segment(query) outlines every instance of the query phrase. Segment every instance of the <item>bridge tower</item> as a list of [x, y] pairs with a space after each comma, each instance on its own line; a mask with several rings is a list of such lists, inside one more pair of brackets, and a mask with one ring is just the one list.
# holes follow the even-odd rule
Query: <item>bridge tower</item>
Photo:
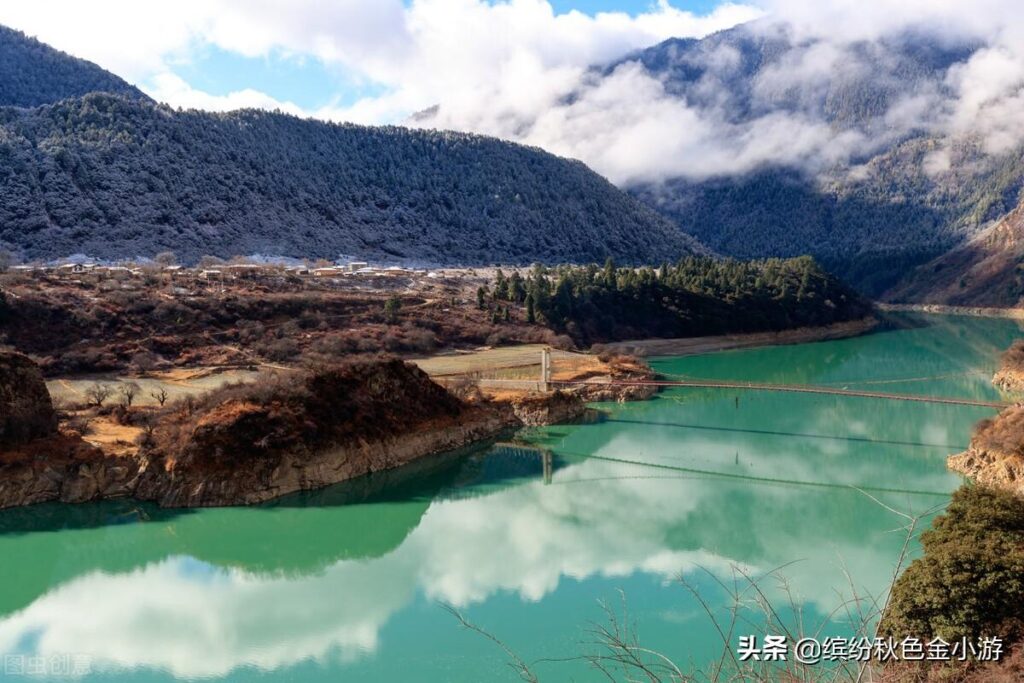
[[541, 350], [541, 367], [540, 388], [542, 392], [548, 392], [550, 387], [551, 369], [551, 360], [550, 349], [546, 347]]

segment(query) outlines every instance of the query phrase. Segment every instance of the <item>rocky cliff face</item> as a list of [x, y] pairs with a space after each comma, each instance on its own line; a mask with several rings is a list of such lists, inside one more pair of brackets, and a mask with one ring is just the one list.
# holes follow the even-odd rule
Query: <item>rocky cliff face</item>
[[131, 488], [134, 497], [155, 502], [164, 507], [197, 507], [254, 504], [302, 490], [316, 489], [374, 472], [395, 468], [431, 454], [452, 450], [493, 436], [515, 425], [506, 411], [467, 410], [458, 421], [368, 441], [356, 441], [312, 452], [301, 448], [284, 452], [278, 457], [257, 457], [245, 468], [188, 466], [179, 467], [160, 458], [142, 458]]
[[0, 352], [0, 450], [12, 448], [33, 440], [56, 434], [57, 422], [51, 399], [38, 366], [26, 356], [18, 353]]
[[1007, 392], [1019, 393], [1024, 392], [1024, 372], [1018, 369], [1012, 368], [1002, 368], [994, 374], [992, 382], [998, 388]]
[[55, 412], [39, 368], [23, 354], [0, 352], [0, 508], [54, 500], [77, 502], [128, 493], [127, 483], [133, 475], [134, 465], [107, 456], [75, 436], [65, 435], [58, 432]]
[[1024, 496], [1024, 407], [1016, 406], [1005, 410], [993, 420], [987, 420], [980, 423], [973, 436], [969, 447], [965, 452], [950, 456], [947, 462], [949, 468], [970, 477], [979, 483], [989, 485]]

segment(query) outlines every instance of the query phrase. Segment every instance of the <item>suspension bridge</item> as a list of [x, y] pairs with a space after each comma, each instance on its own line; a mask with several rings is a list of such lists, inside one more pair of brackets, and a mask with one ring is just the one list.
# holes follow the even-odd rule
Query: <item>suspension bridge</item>
[[[607, 387], [611, 386], [668, 388], [679, 387], [732, 390], [815, 394], [939, 404], [981, 407], [999, 410], [1009, 407], [1011, 403], [992, 400], [904, 393], [896, 393], [823, 385], [808, 385], [691, 378], [687, 377], [637, 380], [596, 379], [553, 379], [552, 374], [551, 350], [545, 349], [541, 352], [540, 375], [539, 380], [503, 379], [478, 379], [478, 383], [483, 386], [538, 390], [546, 392], [552, 388], [564, 386], [592, 386]], [[913, 378], [917, 380], [930, 378]]]
[[581, 380], [555, 380], [549, 379], [546, 383], [556, 386], [574, 385], [622, 386], [681, 387], [801, 393], [831, 395], [955, 405], [962, 405], [1003, 409], [1013, 404], [1002, 402], [976, 399], [893, 393], [839, 388], [823, 386], [692, 379], [668, 380], [613, 380], [603, 381]]

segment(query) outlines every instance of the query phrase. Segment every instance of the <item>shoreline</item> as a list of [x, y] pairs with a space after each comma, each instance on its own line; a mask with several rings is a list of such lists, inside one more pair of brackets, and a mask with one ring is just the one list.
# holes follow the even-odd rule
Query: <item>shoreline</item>
[[974, 307], [964, 306], [953, 306], [937, 304], [909, 304], [875, 303], [878, 310], [884, 312], [910, 312], [968, 316], [975, 317], [985, 317], [1024, 320], [1024, 309], [1018, 308]]
[[8, 458], [0, 461], [0, 510], [51, 502], [74, 504], [122, 498], [153, 503], [162, 508], [238, 507], [264, 503], [296, 492], [317, 490], [374, 473], [394, 470], [457, 450], [478, 447], [513, 429], [571, 422], [588, 411], [580, 396], [556, 392], [546, 395], [466, 407], [461, 415], [405, 432], [371, 440], [361, 439], [310, 451], [301, 446], [285, 451], [275, 458], [255, 458], [243, 468], [227, 467], [213, 463], [194, 469], [168, 469], [166, 459], [142, 453], [120, 455], [106, 452], [91, 444], [61, 435], [28, 443], [23, 450], [37, 450], [49, 444], [54, 453], [50, 458]]
[[[275, 462], [260, 463], [242, 475], [211, 471], [171, 474], [145, 456], [120, 457], [107, 453], [98, 458], [69, 458], [66, 462], [8, 467], [4, 482], [0, 480], [0, 509], [51, 501], [76, 503], [115, 498], [128, 498], [152, 501], [163, 507], [200, 507], [250, 505], [271, 500], [298, 491], [318, 489], [374, 472], [391, 470], [455, 449], [477, 446], [503, 431], [528, 426], [560, 424], [576, 419], [585, 409], [585, 402], [604, 399], [584, 392], [569, 394], [557, 392], [544, 396], [524, 397], [517, 401], [499, 402], [484, 410], [467, 410], [465, 423], [444, 425], [370, 442], [336, 446], [317, 453], [287, 453]], [[604, 346], [604, 350], [626, 348], [635, 355], [701, 354], [730, 349], [820, 341], [852, 337], [872, 330], [880, 323], [874, 316], [827, 326], [764, 333], [624, 342]], [[655, 391], [625, 393], [619, 400], [645, 400]]]
[[659, 356], [680, 356], [697, 355], [729, 350], [808, 343], [853, 337], [868, 333], [880, 324], [880, 320], [872, 315], [858, 320], [841, 322], [819, 327], [807, 327], [778, 331], [667, 339], [631, 340], [593, 345], [591, 353], [611, 352], [628, 354], [640, 357]]

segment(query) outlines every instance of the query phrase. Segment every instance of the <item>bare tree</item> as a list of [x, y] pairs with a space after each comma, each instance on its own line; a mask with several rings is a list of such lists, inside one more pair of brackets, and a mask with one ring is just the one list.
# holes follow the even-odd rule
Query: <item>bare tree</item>
[[136, 382], [126, 382], [128, 383], [123, 383], [118, 387], [118, 391], [121, 397], [121, 405], [126, 408], [131, 407], [135, 398], [141, 390], [141, 388]]
[[528, 683], [538, 683], [538, 679], [527, 663], [523, 660], [501, 640], [486, 630], [466, 619], [454, 606], [443, 602], [439, 604], [460, 622], [463, 627], [484, 637], [496, 644], [509, 658], [508, 665], [519, 675], [520, 679]]
[[178, 264], [176, 254], [172, 251], [165, 251], [157, 254], [154, 259], [156, 263], [162, 266], [169, 266]]
[[99, 407], [113, 394], [113, 388], [109, 385], [96, 382], [86, 389], [84, 393], [90, 404]]
[[137, 439], [137, 444], [143, 448], [149, 448], [153, 446], [155, 442], [154, 436], [156, 427], [156, 419], [152, 413], [147, 412], [142, 414], [139, 419], [137, 424], [142, 427], [142, 432]]
[[157, 360], [155, 354], [149, 351], [140, 351], [132, 356], [131, 361], [131, 367], [138, 373], [144, 375], [150, 371], [155, 367]]
[[169, 397], [165, 388], [161, 387], [155, 391], [150, 392], [150, 396], [156, 400], [161, 407], [163, 407]]

